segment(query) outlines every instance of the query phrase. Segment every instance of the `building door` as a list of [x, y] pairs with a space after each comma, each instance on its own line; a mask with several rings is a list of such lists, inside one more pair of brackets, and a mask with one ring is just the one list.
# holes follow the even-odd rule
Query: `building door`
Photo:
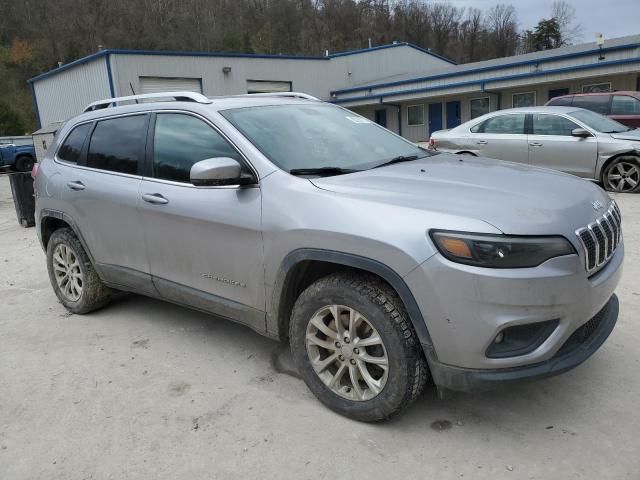
[[377, 109], [379, 110], [375, 110], [375, 122], [383, 127], [387, 128], [387, 113], [386, 109]]
[[428, 105], [428, 137], [434, 132], [442, 129], [442, 103], [433, 103]]
[[448, 129], [454, 128], [461, 124], [461, 101], [451, 101], [446, 103], [446, 125]]
[[187, 91], [202, 93], [202, 82], [200, 78], [149, 77], [144, 77], [139, 77], [139, 91], [135, 92], [140, 94], [166, 92]]
[[247, 80], [247, 94], [263, 93], [267, 93], [288, 92], [292, 91], [292, 83], [289, 81], [276, 81], [254, 80]]
[[550, 100], [556, 97], [561, 96], [568, 95], [569, 93], [569, 88], [560, 88], [556, 89], [550, 89], [548, 93], [548, 100]]

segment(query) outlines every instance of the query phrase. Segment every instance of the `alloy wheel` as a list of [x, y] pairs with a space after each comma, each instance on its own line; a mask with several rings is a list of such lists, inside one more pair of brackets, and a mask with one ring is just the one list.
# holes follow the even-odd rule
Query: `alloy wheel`
[[365, 401], [376, 397], [383, 389], [388, 378], [389, 360], [381, 337], [378, 332], [364, 316], [350, 307], [339, 305], [328, 305], [318, 310], [308, 322], [305, 342], [308, 355], [315, 373], [332, 392], [344, 398], [354, 401]]
[[78, 301], [82, 295], [84, 280], [78, 257], [74, 251], [68, 246], [62, 243], [57, 245], [53, 253], [52, 263], [56, 282], [60, 290], [67, 300], [74, 302]]
[[635, 190], [640, 181], [640, 170], [637, 164], [624, 161], [620, 161], [613, 166], [607, 173], [607, 183], [611, 190], [622, 192], [627, 192]]

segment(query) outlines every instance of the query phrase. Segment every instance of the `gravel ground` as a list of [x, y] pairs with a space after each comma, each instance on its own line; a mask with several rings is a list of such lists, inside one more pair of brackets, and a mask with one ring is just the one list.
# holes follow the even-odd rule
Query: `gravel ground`
[[0, 337], [0, 479], [245, 479], [431, 478], [444, 479], [639, 479], [640, 472], [640, 418], [637, 407], [640, 396], [640, 327], [636, 312], [640, 303], [640, 195], [617, 196], [625, 217], [626, 265], [620, 288], [621, 314], [615, 331], [599, 352], [577, 369], [554, 378], [481, 394], [452, 394], [440, 401], [430, 388], [412, 408], [390, 422], [372, 425], [354, 422], [334, 414], [319, 404], [291, 369], [287, 352], [278, 344], [236, 324], [140, 296], [128, 295], [103, 310], [86, 316], [69, 315], [57, 301], [47, 279], [45, 259], [34, 230], [17, 225], [7, 177], [0, 177]]

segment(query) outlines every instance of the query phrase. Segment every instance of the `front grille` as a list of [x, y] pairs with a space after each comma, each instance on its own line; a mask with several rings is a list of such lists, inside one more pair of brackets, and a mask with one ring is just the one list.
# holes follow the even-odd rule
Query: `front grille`
[[576, 233], [583, 247], [585, 258], [585, 267], [588, 273], [592, 273], [604, 266], [614, 254], [621, 239], [621, 213], [615, 201], [613, 201], [605, 214], [589, 225], [576, 231]]

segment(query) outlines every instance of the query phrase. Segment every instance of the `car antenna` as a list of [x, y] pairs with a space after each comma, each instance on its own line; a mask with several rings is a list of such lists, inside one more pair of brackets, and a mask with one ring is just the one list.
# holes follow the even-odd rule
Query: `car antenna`
[[[131, 91], [133, 95], [136, 95], [135, 91], [131, 82], [129, 82], [129, 84]], [[139, 103], [137, 99], [135, 99], [135, 103], [137, 104]]]

